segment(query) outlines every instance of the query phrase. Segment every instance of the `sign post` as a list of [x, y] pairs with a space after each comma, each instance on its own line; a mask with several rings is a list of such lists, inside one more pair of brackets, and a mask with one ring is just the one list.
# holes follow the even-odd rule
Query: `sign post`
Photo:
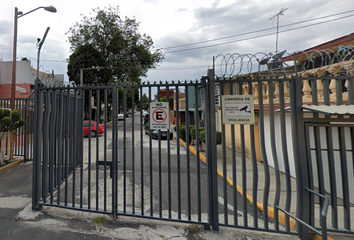
[[254, 111], [253, 96], [251, 95], [223, 95], [222, 98], [222, 110], [223, 124], [254, 124]]
[[150, 105], [150, 114], [151, 112], [150, 121], [150, 129], [158, 129], [167, 131], [169, 128], [169, 103], [167, 102], [151, 102]]

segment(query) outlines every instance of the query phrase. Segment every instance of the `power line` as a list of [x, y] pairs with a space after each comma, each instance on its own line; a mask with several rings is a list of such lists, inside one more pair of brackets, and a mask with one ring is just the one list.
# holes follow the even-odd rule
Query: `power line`
[[[269, 28], [257, 30], [245, 33], [238, 34], [224, 37], [207, 40], [202, 41], [193, 43], [185, 44], [174, 46], [162, 48], [163, 49], [171, 49], [183, 47], [188, 46], [197, 45], [199, 44], [211, 42], [236, 37], [262, 32], [272, 30], [275, 28], [273, 27], [271, 28]], [[352, 12], [354, 12], [354, 10], [350, 10], [350, 11], [343, 12], [325, 16], [311, 19], [297, 22], [283, 25], [279, 26], [279, 28], [283, 28], [286, 27], [300, 24], [313, 21], [320, 20], [326, 18], [344, 14]]]
[[[207, 48], [224, 45], [237, 42], [248, 40], [250, 40], [267, 36], [273, 35], [275, 33], [267, 33], [269, 34], [265, 34], [257, 36], [241, 39], [216, 44], [198, 47], [186, 49], [177, 50], [168, 52], [165, 52], [165, 54], [172, 53], [182, 52], [187, 51], [201, 49]], [[343, 17], [334, 19], [333, 19], [321, 22], [308, 25], [294, 28], [289, 29], [281, 31], [278, 33], [282, 33], [300, 29], [313, 26], [338, 20], [354, 16], [354, 14]]]

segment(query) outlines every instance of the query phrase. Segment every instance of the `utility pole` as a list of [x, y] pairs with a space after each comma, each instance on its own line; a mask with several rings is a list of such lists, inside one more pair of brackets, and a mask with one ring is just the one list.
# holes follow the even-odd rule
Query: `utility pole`
[[271, 18], [268, 20], [274, 20], [272, 19], [277, 18], [277, 24], [276, 39], [276, 49], [275, 54], [279, 53], [278, 52], [278, 40], [279, 24], [279, 16], [282, 15], [283, 15], [283, 14], [287, 9], [288, 8], [283, 8], [279, 11], [280, 12], [276, 14]]

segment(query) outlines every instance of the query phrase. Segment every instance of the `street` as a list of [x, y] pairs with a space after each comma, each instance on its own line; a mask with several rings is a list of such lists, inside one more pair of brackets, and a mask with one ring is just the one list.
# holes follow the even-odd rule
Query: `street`
[[[83, 186], [89, 186], [82, 191], [79, 181], [82, 174], [76, 174], [75, 193], [81, 193], [83, 198], [83, 205], [89, 208], [101, 209], [114, 212], [114, 204], [112, 204], [112, 193], [117, 191], [117, 213], [150, 216], [164, 218], [181, 219], [200, 222], [208, 222], [208, 176], [206, 164], [199, 159], [176, 140], [162, 140], [152, 139], [145, 133], [139, 113], [120, 121], [116, 124], [107, 125], [106, 133], [100, 135], [98, 144], [95, 138], [84, 137], [84, 157]], [[244, 208], [241, 195], [237, 194], [235, 202], [233, 196], [233, 188], [227, 184], [228, 202], [225, 208], [223, 196], [224, 192], [222, 178], [218, 181], [219, 189], [219, 217], [224, 218], [224, 211], [228, 211], [228, 218], [221, 221], [234, 221], [234, 215], [239, 218], [238, 222], [242, 222]], [[118, 172], [116, 190], [110, 177], [110, 166], [113, 156], [113, 149], [117, 149], [118, 163]], [[118, 139], [116, 147], [112, 146], [113, 128], [117, 133]], [[96, 161], [97, 155], [101, 164], [97, 170]], [[248, 213], [252, 212], [251, 205], [247, 204]], [[237, 203], [237, 209], [233, 208], [233, 203]], [[103, 164], [106, 159], [106, 168]], [[69, 184], [69, 188], [73, 185]]]

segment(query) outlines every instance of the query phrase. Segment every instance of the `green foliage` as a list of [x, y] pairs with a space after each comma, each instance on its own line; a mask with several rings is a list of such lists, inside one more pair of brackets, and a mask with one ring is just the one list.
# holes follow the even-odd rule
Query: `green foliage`
[[202, 129], [199, 133], [199, 140], [204, 143], [206, 142], [206, 138], [205, 129]]
[[148, 110], [149, 108], [149, 103], [143, 103], [143, 110]]
[[143, 104], [145, 103], [149, 103], [149, 99], [146, 94], [145, 92], [142, 96], [142, 100]]
[[16, 109], [12, 111], [10, 115], [11, 116], [11, 120], [14, 122], [18, 122], [21, 118], [21, 111], [18, 109]]
[[8, 109], [0, 109], [0, 131], [3, 132], [11, 131], [15, 129], [24, 125], [25, 124], [25, 120], [21, 119], [21, 115], [22, 115], [20, 110], [16, 109], [12, 111]]
[[217, 130], [216, 135], [217, 144], [222, 144], [222, 134], [219, 130], [218, 132]]
[[[67, 68], [67, 73], [69, 77], [69, 80], [77, 85], [80, 85], [80, 68], [92, 68], [92, 66], [107, 67], [107, 64], [101, 52], [95, 48], [92, 44], [86, 43], [86, 44], [78, 46], [75, 50], [69, 57], [69, 62]], [[94, 84], [105, 84], [109, 83], [110, 78], [108, 69], [100, 69], [99, 71], [94, 69], [85, 69], [82, 71], [83, 77], [83, 84], [87, 85]]]
[[153, 50], [153, 42], [150, 36], [146, 34], [142, 34], [138, 31], [139, 25], [135, 18], [131, 18], [125, 17], [124, 21], [120, 16], [119, 7], [111, 7], [102, 9], [98, 8], [94, 8], [88, 16], [83, 16], [81, 22], [77, 22], [71, 27], [67, 33], [71, 51], [74, 51], [84, 44], [91, 44], [100, 52], [104, 59], [108, 68], [109, 74], [117, 83], [136, 82], [140, 82], [142, 76], [146, 76], [147, 71], [153, 67], [164, 58], [161, 49]]
[[12, 121], [10, 117], [5, 117], [2, 119], [2, 123], [4, 127], [8, 128], [12, 125]]
[[15, 125], [15, 128], [18, 128], [24, 125], [25, 125], [26, 121], [24, 119], [20, 119]]
[[[184, 141], [186, 141], [186, 130], [185, 125], [179, 125], [179, 137]], [[177, 128], [174, 130], [177, 131]]]
[[169, 99], [169, 107], [170, 109], [174, 109], [174, 99], [175, 98], [171, 97]]
[[[186, 141], [186, 126], [184, 125], [179, 125], [179, 134], [180, 138], [184, 141]], [[199, 127], [199, 141], [206, 143], [206, 137], [205, 128], [203, 127]], [[196, 139], [196, 126], [194, 125], [190, 125], [189, 128], [190, 138]], [[220, 131], [216, 131], [216, 138], [217, 144], [222, 144], [222, 134]], [[177, 126], [174, 126], [174, 131], [177, 131]]]
[[4, 116], [10, 116], [11, 110], [9, 109], [4, 109]]

